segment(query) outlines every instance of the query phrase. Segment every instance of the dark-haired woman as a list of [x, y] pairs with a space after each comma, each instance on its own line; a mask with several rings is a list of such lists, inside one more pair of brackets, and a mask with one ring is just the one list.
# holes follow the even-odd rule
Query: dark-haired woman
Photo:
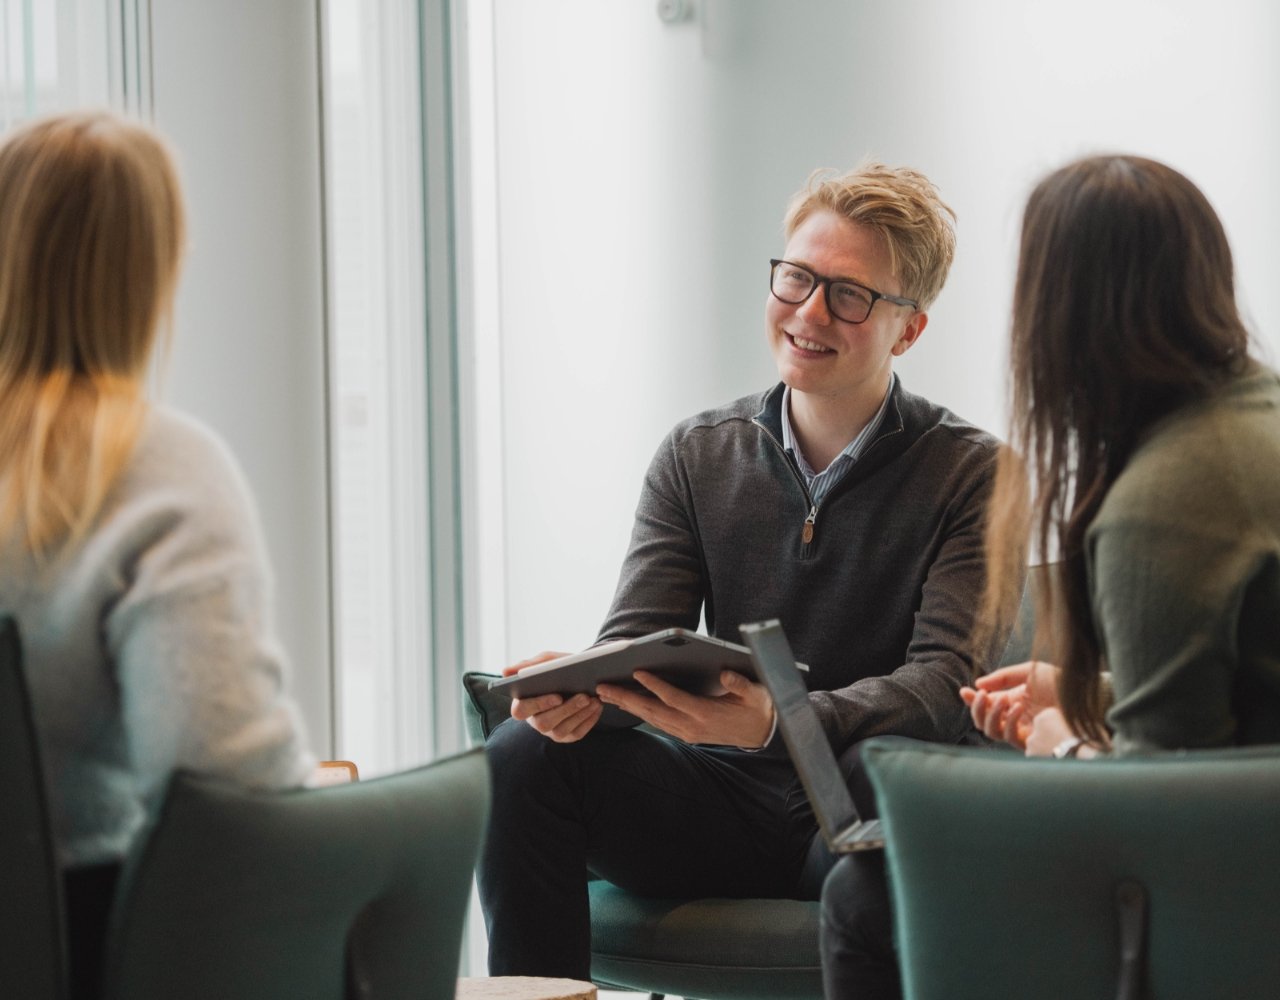
[[[988, 610], [1009, 608], [1029, 544], [1057, 559], [1050, 602], [1037, 609], [1041, 648], [1051, 640], [1056, 669], [1025, 664], [982, 678], [966, 696], [979, 727], [1034, 752], [1127, 752], [1280, 742], [1280, 378], [1248, 354], [1248, 334], [1237, 310], [1230, 250], [1220, 221], [1199, 188], [1177, 171], [1149, 159], [1110, 155], [1081, 160], [1052, 173], [1035, 188], [1025, 211], [1013, 311], [1012, 446], [1002, 459], [988, 527]], [[848, 859], [830, 875], [823, 893], [823, 959], [828, 997], [900, 996], [881, 862]]]

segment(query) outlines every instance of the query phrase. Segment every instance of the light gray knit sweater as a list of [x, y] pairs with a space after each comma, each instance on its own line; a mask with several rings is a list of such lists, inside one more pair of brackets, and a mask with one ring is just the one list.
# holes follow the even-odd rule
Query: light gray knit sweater
[[43, 570], [14, 538], [0, 550], [0, 610], [17, 618], [50, 790], [55, 835], [64, 865], [81, 865], [119, 859], [175, 769], [184, 768], [262, 788], [301, 784], [314, 766], [296, 706], [284, 692], [285, 658], [273, 631], [270, 575], [257, 517], [242, 475], [225, 446], [196, 422], [158, 406], [149, 414], [138, 447], [86, 539]]

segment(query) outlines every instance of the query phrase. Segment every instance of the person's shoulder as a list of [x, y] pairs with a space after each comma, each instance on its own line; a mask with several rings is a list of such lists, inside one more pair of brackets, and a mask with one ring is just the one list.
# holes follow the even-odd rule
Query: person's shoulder
[[895, 397], [904, 430], [914, 439], [927, 439], [951, 448], [973, 453], [993, 461], [1001, 443], [995, 435], [958, 415], [948, 408], [907, 390], [899, 381], [895, 390]]
[[211, 460], [218, 462], [232, 461], [230, 450], [224, 441], [212, 428], [190, 415], [158, 402], [149, 408], [139, 445], [142, 453], [163, 452], [180, 461], [179, 456], [190, 456], [193, 464], [204, 464]]
[[1223, 383], [1204, 397], [1182, 406], [1160, 420], [1144, 435], [1130, 462], [1131, 469], [1147, 474], [1157, 474], [1202, 466], [1230, 466], [1238, 463], [1244, 452], [1256, 459], [1280, 449], [1280, 378], [1268, 368], [1254, 362], [1241, 374]]
[[1218, 420], [1248, 435], [1259, 434], [1269, 437], [1275, 436], [1280, 413], [1280, 377], [1275, 370], [1257, 361], [1250, 361], [1246, 368], [1236, 377], [1226, 383], [1206, 400], [1205, 407], [1216, 414]]
[[135, 452], [122, 481], [122, 490], [131, 497], [146, 496], [165, 499], [166, 504], [198, 509], [229, 508], [239, 511], [247, 504], [248, 489], [243, 472], [228, 446], [214, 430], [193, 417], [161, 404], [156, 404], [149, 409]]
[[1260, 495], [1280, 499], [1280, 379], [1273, 370], [1256, 363], [1203, 398], [1179, 408], [1152, 427], [1135, 451], [1109, 493], [1100, 514], [1115, 516], [1137, 511], [1187, 509], [1219, 511], [1232, 505], [1232, 496], [1251, 508]]
[[770, 403], [781, 397], [782, 386], [778, 385], [769, 389], [741, 397], [728, 403], [704, 410], [678, 422], [669, 434], [673, 440], [680, 440], [698, 431], [720, 429], [751, 424], [765, 413]]

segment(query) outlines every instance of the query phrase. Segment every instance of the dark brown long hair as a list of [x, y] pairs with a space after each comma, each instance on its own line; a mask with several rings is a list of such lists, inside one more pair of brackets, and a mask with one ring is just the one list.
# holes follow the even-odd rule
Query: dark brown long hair
[[1011, 342], [1011, 441], [1000, 460], [987, 531], [987, 614], [1008, 607], [1030, 544], [1043, 556], [1056, 551], [1057, 568], [1037, 602], [1037, 648], [1051, 650], [1062, 670], [1059, 694], [1065, 716], [1079, 734], [1104, 741], [1104, 697], [1098, 678], [1104, 666], [1087, 587], [1084, 545], [1086, 531], [1145, 431], [1158, 419], [1208, 391], [1246, 363], [1249, 337], [1236, 307], [1231, 253], [1222, 225], [1206, 198], [1190, 180], [1162, 163], [1131, 156], [1097, 156], [1077, 161], [1050, 174], [1034, 190], [1025, 209], [1013, 306]]

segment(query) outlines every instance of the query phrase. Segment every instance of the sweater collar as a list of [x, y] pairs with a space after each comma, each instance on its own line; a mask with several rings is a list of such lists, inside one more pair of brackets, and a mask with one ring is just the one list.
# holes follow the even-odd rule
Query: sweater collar
[[[873, 439], [867, 445], [867, 449], [885, 437], [909, 429], [913, 432], [902, 437], [904, 446], [924, 429], [920, 426], [923, 400], [905, 391], [901, 379], [895, 373], [887, 404], [879, 427]], [[765, 394], [761, 410], [753, 418], [780, 442], [784, 439], [782, 424], [782, 406], [785, 383], [779, 382]]]

